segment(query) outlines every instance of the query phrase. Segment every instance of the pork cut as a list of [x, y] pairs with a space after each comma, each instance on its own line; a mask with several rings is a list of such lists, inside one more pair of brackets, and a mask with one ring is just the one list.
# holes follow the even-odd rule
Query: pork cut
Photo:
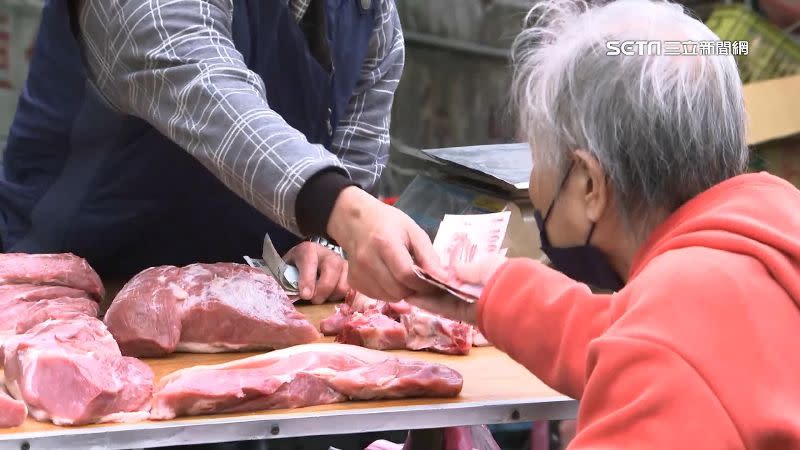
[[363, 313], [357, 312], [352, 313], [344, 323], [336, 338], [337, 342], [356, 345], [377, 350], [398, 350], [406, 348], [407, 332], [404, 325], [378, 311], [368, 311]]
[[114, 339], [100, 320], [85, 315], [72, 319], [46, 321], [35, 326], [26, 333], [11, 337], [3, 345], [5, 384], [11, 394], [26, 404], [31, 416], [40, 421], [49, 420], [58, 425], [79, 425], [100, 422], [141, 420], [146, 418], [153, 387], [154, 374], [147, 364], [133, 358], [123, 357]]
[[72, 318], [82, 315], [97, 317], [99, 310], [99, 304], [82, 290], [58, 286], [41, 286], [26, 284], [0, 285], [0, 341], [11, 335], [23, 333], [35, 325], [49, 319], [61, 319]]
[[197, 366], [176, 371], [162, 378], [152, 400], [151, 419], [161, 420], [182, 416], [304, 407], [355, 400], [393, 399], [415, 397], [454, 397], [460, 393], [463, 382], [462, 376], [454, 370], [443, 365], [407, 359], [399, 359], [382, 352], [344, 344], [306, 344], [213, 366]]
[[324, 335], [335, 335], [337, 342], [352, 344], [380, 350], [400, 349], [419, 350], [427, 350], [446, 354], [467, 355], [473, 345], [478, 346], [489, 345], [485, 338], [471, 325], [455, 321], [430, 313], [403, 301], [391, 303], [373, 299], [351, 290], [345, 299], [345, 303], [336, 306], [335, 313], [321, 321], [320, 328]]
[[473, 342], [473, 329], [471, 325], [450, 320], [416, 307], [411, 312], [402, 316], [401, 320], [407, 331], [408, 337], [406, 344], [409, 350], [429, 350], [440, 353], [458, 355], [465, 355], [469, 353]]
[[321, 335], [292, 304], [284, 291], [274, 279], [260, 270], [242, 264], [219, 263], [215, 264], [193, 264], [185, 267], [163, 266], [147, 269], [130, 280], [117, 295], [105, 316], [105, 322], [126, 356], [162, 356], [176, 351], [201, 352], [243, 351], [281, 348], [317, 341]]
[[96, 300], [100, 301], [106, 293], [99, 277], [86, 260], [70, 253], [58, 254], [37, 254], [7, 253], [0, 255], [0, 285], [7, 284], [24, 284], [50, 286], [62, 286], [84, 291]]
[[16, 427], [23, 424], [27, 416], [27, 409], [24, 403], [9, 396], [3, 387], [0, 387], [0, 428]]

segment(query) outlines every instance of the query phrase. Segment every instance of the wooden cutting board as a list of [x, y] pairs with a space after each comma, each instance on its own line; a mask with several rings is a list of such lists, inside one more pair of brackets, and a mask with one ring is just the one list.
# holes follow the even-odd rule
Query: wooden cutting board
[[[533, 398], [562, 397], [557, 392], [549, 388], [502, 352], [492, 347], [473, 348], [469, 355], [465, 356], [442, 355], [428, 352], [396, 351], [391, 353], [408, 357], [444, 364], [460, 372], [464, 378], [464, 386], [460, 396], [453, 399], [415, 399], [386, 401], [352, 402], [296, 409], [313, 417], [316, 412], [327, 411], [380, 408], [397, 406], [428, 405], [459, 403], [516, 401], [525, 398]], [[174, 354], [165, 358], [144, 360], [152, 367], [157, 379], [176, 370], [196, 365], [217, 364], [254, 355], [258, 353], [225, 353], [223, 354]], [[38, 432], [65, 429], [48, 423], [41, 423], [29, 418], [20, 428], [0, 429], [0, 434]], [[298, 309], [308, 317], [310, 321], [316, 325], [334, 311], [334, 305], [300, 305]], [[233, 418], [284, 412], [276, 411], [211, 416], [217, 418]], [[333, 338], [324, 338], [325, 342], [332, 342]], [[189, 419], [174, 419], [173, 421], [191, 420]], [[99, 425], [90, 425], [86, 427], [95, 427]]]

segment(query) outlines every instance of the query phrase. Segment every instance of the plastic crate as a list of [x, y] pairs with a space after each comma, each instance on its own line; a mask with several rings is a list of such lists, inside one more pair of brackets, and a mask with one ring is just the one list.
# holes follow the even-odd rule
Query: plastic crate
[[756, 13], [741, 5], [723, 5], [716, 7], [706, 22], [707, 26], [719, 36], [722, 41], [749, 41], [748, 55], [736, 55], [741, 77], [744, 83], [761, 80], [783, 77], [800, 73], [800, 46], [786, 33], [769, 23]]

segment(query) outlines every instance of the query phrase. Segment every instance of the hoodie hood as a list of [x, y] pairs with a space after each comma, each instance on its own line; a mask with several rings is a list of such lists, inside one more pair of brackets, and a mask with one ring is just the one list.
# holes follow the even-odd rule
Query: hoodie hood
[[711, 188], [692, 199], [667, 218], [651, 235], [636, 256], [632, 265], [629, 280], [633, 280], [653, 258], [671, 250], [690, 247], [705, 247], [750, 256], [760, 261], [775, 279], [800, 306], [800, 191], [788, 182], [765, 172], [736, 176]]

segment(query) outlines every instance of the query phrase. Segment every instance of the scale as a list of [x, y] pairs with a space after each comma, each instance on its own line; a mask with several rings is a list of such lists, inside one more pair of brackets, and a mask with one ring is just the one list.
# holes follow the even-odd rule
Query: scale
[[510, 257], [525, 257], [539, 259], [541, 254], [537, 228], [528, 194], [530, 172], [533, 165], [528, 144], [499, 144], [431, 149], [405, 154], [425, 164], [425, 173], [417, 175], [394, 204], [416, 221], [433, 239], [444, 214], [470, 214], [491, 213], [506, 210], [512, 212], [504, 245]]

